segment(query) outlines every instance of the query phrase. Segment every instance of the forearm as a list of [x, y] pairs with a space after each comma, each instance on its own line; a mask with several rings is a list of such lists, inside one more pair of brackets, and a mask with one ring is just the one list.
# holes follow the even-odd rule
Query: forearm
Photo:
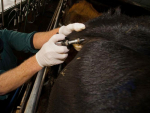
[[20, 86], [28, 80], [37, 72], [42, 69], [38, 64], [36, 60], [35, 56], [34, 56], [30, 58], [22, 63], [22, 64], [15, 68], [6, 72], [1, 75], [0, 76], [0, 95], [3, 95], [15, 89]]
[[59, 28], [49, 31], [45, 32], [39, 32], [34, 34], [33, 40], [33, 44], [35, 48], [36, 49], [40, 49], [43, 45], [45, 43], [55, 34], [59, 31]]

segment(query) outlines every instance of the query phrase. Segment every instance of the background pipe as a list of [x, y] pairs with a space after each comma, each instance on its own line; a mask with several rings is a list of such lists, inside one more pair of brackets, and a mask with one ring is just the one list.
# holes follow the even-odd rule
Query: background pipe
[[1, 0], [2, 12], [2, 26], [4, 26], [4, 7], [3, 0]]
[[[49, 25], [47, 29], [47, 31], [48, 31], [55, 28], [57, 26], [54, 26], [56, 22], [55, 19], [56, 21], [57, 14], [58, 14], [60, 10], [59, 10], [61, 5], [63, 2], [63, 0], [60, 0], [56, 9], [51, 20]], [[57, 20], [57, 22], [58, 22], [58, 21]]]
[[26, 89], [20, 104], [20, 109], [19, 113], [23, 113], [28, 99], [29, 97], [32, 86], [32, 85], [33, 84], [31, 80], [27, 85]]
[[60, 0], [60, 5], [58, 9], [58, 12], [55, 19], [54, 27], [55, 29], [58, 25], [58, 22], [60, 15], [63, 4], [63, 0]]
[[[23, 113], [35, 113], [37, 108], [38, 103], [42, 89], [43, 85], [46, 75], [47, 67], [44, 67], [43, 69], [38, 72], [33, 88], [28, 101], [27, 105], [25, 109], [25, 112]], [[55, 12], [52, 18], [52, 20], [49, 27], [51, 27], [47, 30], [55, 29], [54, 28], [58, 27], [57, 24], [58, 26], [58, 21], [59, 17], [63, 4], [63, 0], [60, 0], [57, 7]], [[53, 24], [54, 26], [52, 27], [51, 25]]]
[[24, 113], [34, 113], [34, 112], [36, 108], [35, 107], [37, 106], [35, 106], [37, 99], [37, 93], [38, 95], [40, 85], [43, 77], [43, 73], [44, 73], [45, 68], [46, 67], [42, 68], [43, 69], [39, 71], [36, 78], [33, 88], [28, 101], [27, 104], [27, 106]]

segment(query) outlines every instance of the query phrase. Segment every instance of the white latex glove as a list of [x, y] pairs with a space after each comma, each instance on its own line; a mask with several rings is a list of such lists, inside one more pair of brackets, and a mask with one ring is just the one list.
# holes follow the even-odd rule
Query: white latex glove
[[56, 34], [52, 36], [49, 40], [49, 41], [45, 43], [42, 47], [36, 54], [36, 59], [38, 63], [41, 67], [47, 66], [51, 66], [63, 63], [66, 58], [67, 58], [68, 54], [67, 52], [69, 51], [66, 46], [59, 46], [55, 44], [57, 42], [65, 39], [65, 35], [61, 34]]
[[72, 31], [77, 31], [77, 32], [82, 30], [85, 29], [85, 25], [81, 23], [72, 23], [74, 24], [69, 24], [66, 26], [64, 26], [60, 27], [59, 32], [59, 34], [64, 34], [65, 36], [69, 35]]

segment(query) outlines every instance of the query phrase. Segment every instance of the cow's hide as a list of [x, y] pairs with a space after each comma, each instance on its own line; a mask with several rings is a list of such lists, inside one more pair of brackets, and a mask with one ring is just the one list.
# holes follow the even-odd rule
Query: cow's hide
[[82, 43], [83, 45], [95, 39], [103, 38], [108, 40], [115, 41], [115, 42], [125, 46], [143, 54], [150, 55], [150, 16], [141, 16], [136, 18], [132, 18], [128, 16], [120, 14], [120, 10], [121, 9], [117, 8], [114, 14], [111, 13], [115, 11], [108, 11], [108, 13], [104, 14], [101, 16], [97, 18], [91, 20], [85, 23], [86, 29], [80, 32], [74, 32], [68, 36], [66, 37], [70, 40], [73, 40], [77, 38], [85, 39], [86, 40]]
[[149, 77], [150, 69], [150, 58], [135, 51], [112, 41], [105, 40], [99, 37], [100, 39], [92, 41], [85, 45], [73, 60], [66, 66], [57, 79], [53, 87], [51, 92], [48, 106], [47, 113], [131, 113], [146, 113], [150, 112], [150, 98], [149, 94], [150, 90], [150, 75]]
[[120, 14], [120, 10], [118, 8], [112, 16], [110, 12], [92, 20], [85, 23], [86, 29], [80, 32], [74, 32], [67, 37], [71, 40], [77, 38], [81, 38], [86, 39], [81, 50], [73, 60], [66, 66], [58, 77], [53, 87], [51, 92], [48, 106], [47, 113], [131, 113], [146, 113], [150, 112], [150, 98], [149, 94], [150, 90], [150, 75], [149, 77], [150, 69], [150, 27], [150, 19], [148, 16], [144, 17], [134, 18], [129, 17]]

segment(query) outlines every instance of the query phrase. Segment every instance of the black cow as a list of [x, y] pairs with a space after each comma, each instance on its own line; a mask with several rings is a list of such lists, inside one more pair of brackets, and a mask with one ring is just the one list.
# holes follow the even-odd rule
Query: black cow
[[53, 87], [50, 95], [48, 108], [46, 113], [131, 113], [149, 113], [150, 111], [150, 51], [150, 18], [148, 17], [131, 18], [124, 15], [120, 15], [118, 9], [115, 14], [111, 15], [110, 13], [90, 21], [86, 23], [86, 29], [82, 31], [77, 33], [75, 32], [68, 36], [69, 39], [84, 38], [85, 40], [83, 48], [81, 50], [71, 62], [66, 66], [58, 77]]
[[83, 45], [88, 42], [91, 41], [96, 38], [97, 39], [101, 39], [101, 38], [113, 41], [115, 41], [115, 42], [128, 47], [134, 50], [144, 54], [150, 55], [150, 16], [143, 16], [135, 18], [132, 18], [128, 16], [120, 14], [120, 10], [118, 7], [113, 15], [112, 12], [114, 11], [110, 11], [106, 14], [103, 14], [103, 15], [86, 23], [85, 22], [86, 28], [86, 29], [80, 32], [73, 32], [70, 36], [69, 34], [68, 39], [72, 40], [77, 38], [81, 38], [85, 39]]

